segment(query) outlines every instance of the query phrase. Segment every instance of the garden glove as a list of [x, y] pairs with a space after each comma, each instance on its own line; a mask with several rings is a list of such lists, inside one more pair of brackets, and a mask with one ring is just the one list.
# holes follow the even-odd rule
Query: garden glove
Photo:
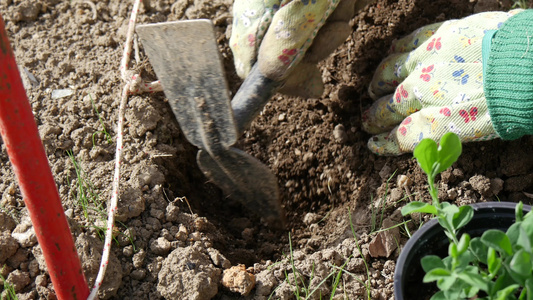
[[515, 139], [533, 132], [533, 10], [515, 10], [508, 12], [489, 12], [477, 14], [463, 19], [448, 21], [423, 27], [406, 37], [394, 42], [391, 49], [392, 54], [380, 64], [369, 87], [369, 93], [376, 101], [363, 115], [363, 129], [374, 135], [368, 142], [369, 150], [382, 155], [397, 155], [412, 151], [423, 138], [430, 138], [436, 141], [447, 132], [455, 132], [463, 142], [488, 140], [499, 137], [506, 140]]
[[354, 15], [356, 11], [373, 0], [240, 0], [235, 0], [233, 8], [233, 22], [230, 46], [234, 56], [234, 60], [237, 73], [243, 79], [247, 77], [256, 61], [263, 76], [276, 82], [283, 82], [284, 84], [279, 91], [285, 94], [306, 97], [319, 97], [323, 91], [323, 85], [320, 72], [316, 64], [344, 42], [352, 31], [349, 21]]

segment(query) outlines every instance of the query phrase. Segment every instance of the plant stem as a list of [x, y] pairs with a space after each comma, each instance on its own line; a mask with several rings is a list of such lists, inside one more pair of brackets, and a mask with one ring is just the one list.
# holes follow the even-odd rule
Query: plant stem
[[434, 179], [435, 179], [433, 176], [429, 175], [428, 176], [429, 192], [432, 198], [432, 204], [437, 207], [441, 206], [439, 205], [440, 203], [438, 197], [438, 191], [436, 187], [435, 188]]

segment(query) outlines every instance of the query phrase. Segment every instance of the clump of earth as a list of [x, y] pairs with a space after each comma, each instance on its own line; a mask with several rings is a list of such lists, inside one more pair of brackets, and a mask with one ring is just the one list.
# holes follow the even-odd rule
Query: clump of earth
[[[402, 217], [399, 211], [406, 202], [413, 200], [429, 201], [425, 177], [410, 154], [397, 157], [378, 157], [365, 148], [369, 135], [361, 130], [361, 111], [372, 103], [366, 89], [376, 67], [387, 54], [392, 41], [424, 25], [470, 15], [481, 11], [510, 9], [513, 1], [405, 0], [379, 0], [360, 11], [351, 21], [353, 32], [346, 42], [320, 65], [326, 88], [321, 98], [305, 99], [276, 94], [239, 141], [237, 146], [267, 164], [277, 177], [288, 222], [287, 230], [273, 230], [261, 222], [261, 211], [252, 211], [227, 197], [201, 173], [195, 161], [197, 149], [185, 139], [163, 93], [133, 95], [128, 98], [124, 136], [124, 159], [121, 171], [118, 228], [106, 277], [99, 295], [101, 299], [278, 299], [294, 299], [297, 287], [315, 292], [311, 298], [354, 299], [392, 299], [395, 262], [408, 238], [428, 217]], [[0, 0], [0, 10], [19, 65], [26, 89], [89, 285], [94, 282], [101, 256], [105, 207], [111, 193], [119, 103], [123, 84], [118, 70], [133, 1]], [[461, 205], [489, 201], [532, 202], [533, 176], [532, 137], [509, 142], [498, 140], [467, 144], [458, 162], [439, 176], [439, 198]], [[5, 280], [13, 288], [19, 299], [55, 299], [55, 293], [3, 143], [0, 154], [0, 243], [1, 289]], [[185, 19], [209, 18], [216, 24], [217, 39], [231, 91], [235, 93], [241, 83], [235, 72], [228, 44], [232, 20], [232, 0], [152, 0], [141, 6], [137, 23], [151, 23]], [[155, 80], [155, 75], [140, 44], [139, 61], [131, 60], [132, 69], [148, 80]], [[90, 200], [86, 211], [80, 204], [84, 189]]]

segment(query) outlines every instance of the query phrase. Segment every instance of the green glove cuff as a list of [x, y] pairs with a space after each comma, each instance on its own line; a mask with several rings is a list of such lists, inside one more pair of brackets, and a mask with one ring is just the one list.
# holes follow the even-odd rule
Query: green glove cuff
[[[495, 131], [502, 139], [507, 140], [517, 139], [524, 135], [533, 134], [533, 10], [526, 10], [510, 18], [494, 33], [488, 32], [488, 41], [483, 43], [484, 68], [484, 90], [490, 115]], [[486, 47], [490, 45], [490, 52], [486, 54]], [[492, 41], [489, 40], [492, 33], [493, 35]]]

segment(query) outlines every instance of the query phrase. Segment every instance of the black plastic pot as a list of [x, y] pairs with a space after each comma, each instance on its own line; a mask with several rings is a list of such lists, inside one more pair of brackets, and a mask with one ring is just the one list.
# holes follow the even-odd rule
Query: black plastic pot
[[[432, 295], [438, 291], [435, 283], [423, 283], [422, 280], [425, 274], [420, 262], [421, 258], [427, 255], [437, 255], [443, 258], [447, 256], [448, 252], [449, 241], [445, 235], [443, 230], [436, 219], [432, 219], [424, 225], [411, 237], [402, 250], [398, 259], [394, 276], [394, 294], [396, 300], [429, 299]], [[485, 203], [478, 203], [471, 205], [474, 209], [474, 215], [472, 220], [463, 228], [459, 234], [466, 232], [472, 237], [480, 237], [487, 229], [497, 229], [505, 231], [515, 222], [515, 209], [516, 203], [506, 202], [487, 202]], [[524, 205], [524, 214], [532, 209], [530, 205]]]

